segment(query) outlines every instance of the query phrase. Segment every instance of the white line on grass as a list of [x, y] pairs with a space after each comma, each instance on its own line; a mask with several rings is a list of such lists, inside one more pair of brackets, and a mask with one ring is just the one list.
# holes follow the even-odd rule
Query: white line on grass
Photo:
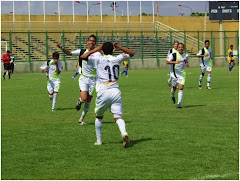
[[214, 179], [219, 178], [228, 177], [239, 174], [238, 172], [234, 173], [231, 173], [220, 175], [215, 174], [217, 175], [208, 175], [198, 178], [190, 179], [193, 180], [199, 180]]

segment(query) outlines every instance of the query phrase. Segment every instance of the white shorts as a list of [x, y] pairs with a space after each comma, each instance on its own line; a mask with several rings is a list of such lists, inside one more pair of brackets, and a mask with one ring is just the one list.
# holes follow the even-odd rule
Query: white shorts
[[85, 91], [89, 93], [89, 95], [91, 95], [92, 96], [95, 91], [96, 81], [96, 77], [86, 77], [82, 75], [79, 78], [79, 87], [80, 91]]
[[48, 80], [47, 83], [47, 89], [50, 95], [51, 94], [54, 92], [59, 92], [60, 86], [60, 82], [61, 84], [60, 80]]
[[201, 72], [204, 73], [207, 71], [212, 71], [212, 67], [210, 66], [204, 65], [206, 66], [202, 65], [200, 66], [201, 68]]
[[100, 91], [97, 93], [96, 104], [95, 110], [96, 116], [103, 116], [105, 111], [109, 108], [115, 119], [116, 118], [121, 118], [123, 115], [122, 101], [121, 97], [121, 93], [119, 89], [117, 88], [113, 88], [109, 89]]
[[176, 85], [179, 84], [184, 85], [185, 83], [185, 77], [177, 75], [177, 78], [172, 76], [172, 86], [174, 87], [178, 86]]

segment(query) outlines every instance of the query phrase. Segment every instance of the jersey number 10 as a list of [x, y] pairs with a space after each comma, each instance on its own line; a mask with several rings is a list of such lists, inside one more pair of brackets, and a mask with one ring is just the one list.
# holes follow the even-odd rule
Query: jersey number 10
[[119, 65], [113, 65], [112, 69], [111, 67], [107, 65], [104, 69], [108, 71], [109, 78], [109, 82], [110, 82], [114, 81], [111, 79], [113, 73], [113, 75], [114, 79], [117, 80], [118, 80], [119, 76]]

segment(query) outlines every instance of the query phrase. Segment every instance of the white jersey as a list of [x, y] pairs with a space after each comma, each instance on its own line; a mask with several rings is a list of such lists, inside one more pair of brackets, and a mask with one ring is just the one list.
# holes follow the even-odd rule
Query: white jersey
[[130, 56], [129, 54], [121, 54], [117, 56], [107, 55], [101, 56], [97, 56], [93, 54], [90, 57], [89, 55], [88, 61], [93, 61], [96, 69], [97, 74], [96, 89], [97, 92], [101, 90], [113, 88], [118, 88], [119, 86], [117, 81], [119, 77], [119, 69], [122, 61], [127, 60], [129, 60]]
[[[60, 80], [60, 76], [56, 71], [56, 65], [53, 59], [49, 61], [49, 65], [48, 66], [46, 61], [40, 68], [43, 70], [44, 69], [48, 69], [48, 72], [47, 70], [46, 74], [49, 80]], [[62, 64], [59, 60], [58, 62], [58, 67], [60, 72], [62, 71], [63, 67], [62, 68]]]
[[211, 55], [212, 50], [213, 49], [209, 48], [208, 49], [204, 47], [204, 48], [198, 51], [200, 52], [196, 55], [208, 55], [205, 57], [201, 57], [200, 66], [212, 66]]
[[185, 63], [188, 62], [189, 56], [188, 58], [188, 54], [183, 54], [181, 55], [178, 51], [177, 53], [173, 53], [169, 55], [167, 61], [180, 61], [180, 63], [178, 64], [171, 64], [170, 72], [171, 76], [176, 77], [177, 75], [184, 76], [186, 75], [184, 68], [185, 70]]
[[173, 53], [175, 53], [179, 51], [174, 48], [170, 49], [168, 52], [168, 56]]
[[[96, 71], [94, 67], [93, 62], [91, 61], [82, 60], [82, 65], [79, 66], [79, 74], [80, 72], [83, 76], [88, 77], [96, 77]], [[79, 56], [81, 51], [81, 49], [78, 49], [74, 51], [71, 51], [72, 55], [75, 56]], [[102, 54], [99, 52], [95, 52], [94, 55], [99, 56]], [[86, 49], [86, 52], [85, 50], [84, 54], [88, 52], [88, 49]]]

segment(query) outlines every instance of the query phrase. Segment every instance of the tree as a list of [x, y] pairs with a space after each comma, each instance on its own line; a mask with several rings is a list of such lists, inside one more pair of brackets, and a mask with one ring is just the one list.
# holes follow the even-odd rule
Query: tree
[[[205, 13], [196, 12], [192, 12], [190, 16], [205, 16]], [[209, 16], [209, 13], [207, 13], [207, 16]]]

